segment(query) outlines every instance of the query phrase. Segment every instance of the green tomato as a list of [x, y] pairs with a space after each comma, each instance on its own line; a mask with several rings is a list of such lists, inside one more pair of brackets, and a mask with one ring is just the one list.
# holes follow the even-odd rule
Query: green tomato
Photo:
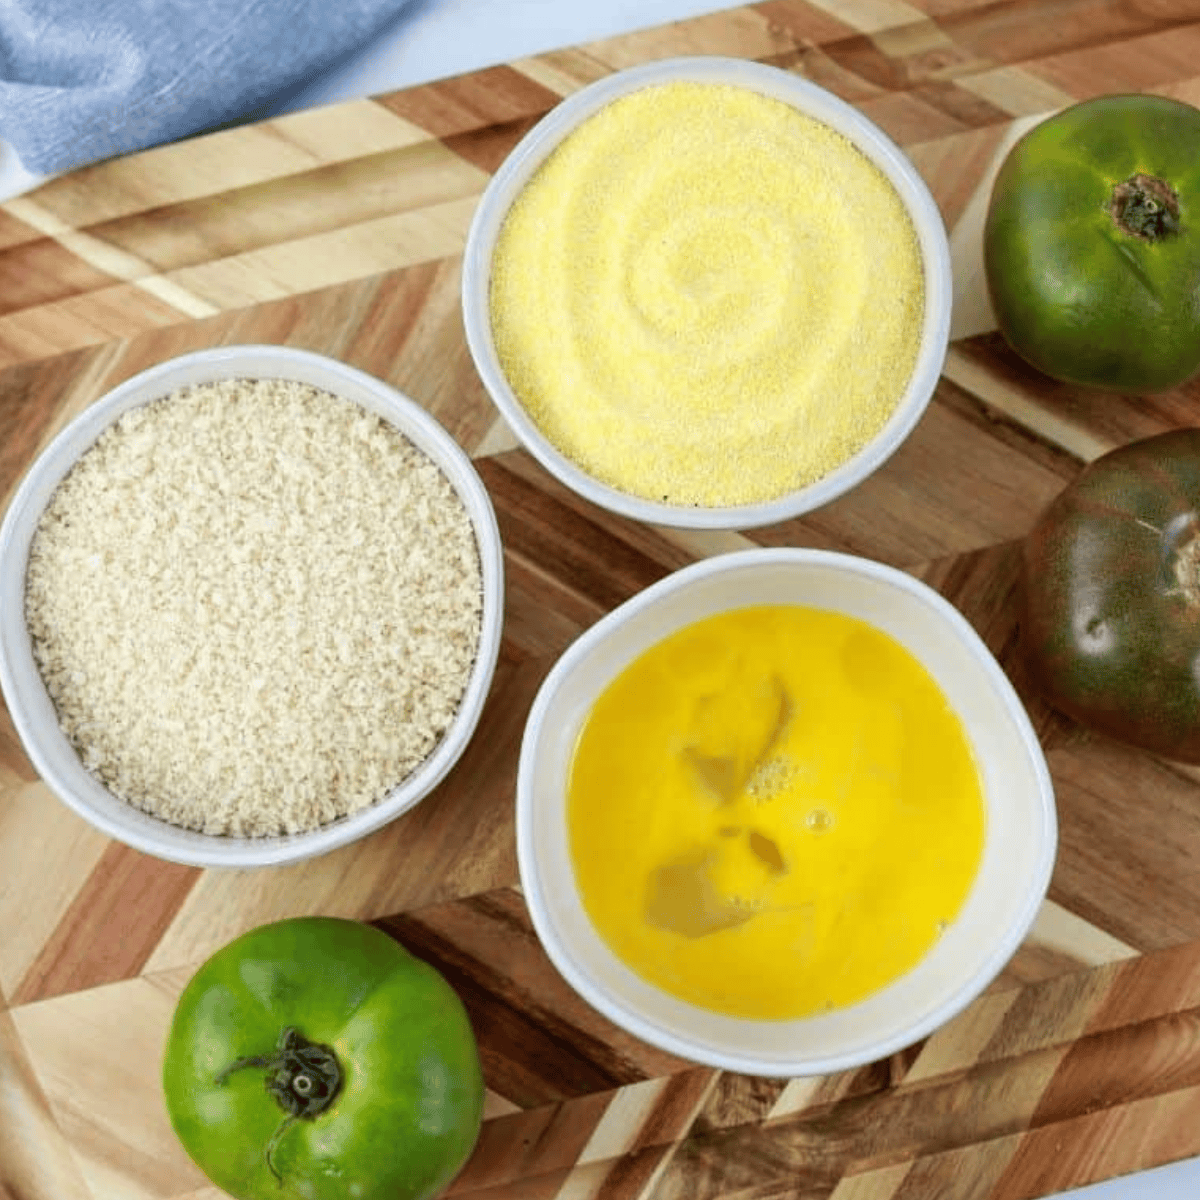
[[1000, 329], [1011, 346], [1037, 370], [1060, 380], [1120, 392], [1156, 392], [1179, 385], [1200, 366], [1200, 109], [1154, 95], [1109, 95], [1072, 105], [1032, 128], [1009, 152], [996, 178], [985, 223], [983, 245], [987, 284]]
[[480, 1129], [484, 1087], [475, 1036], [462, 1002], [443, 976], [375, 927], [354, 921], [319, 917], [285, 920], [253, 929], [219, 950], [196, 973], [179, 999], [166, 1045], [162, 1077], [167, 1111], [184, 1148], [212, 1182], [240, 1200], [373, 1200], [421, 1200], [442, 1191], [466, 1161]]
[[1094, 460], [1049, 505], [1024, 541], [1022, 642], [1033, 675], [1052, 704], [1081, 723], [1127, 743], [1179, 761], [1200, 763], [1200, 428], [1182, 428], [1126, 444]]

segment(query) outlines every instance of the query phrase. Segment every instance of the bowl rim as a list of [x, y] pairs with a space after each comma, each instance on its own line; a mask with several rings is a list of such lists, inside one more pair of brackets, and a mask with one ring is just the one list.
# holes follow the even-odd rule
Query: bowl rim
[[[519, 880], [535, 931], [551, 962], [576, 993], [613, 1023], [651, 1045], [690, 1061], [738, 1073], [773, 1078], [817, 1076], [858, 1067], [904, 1049], [940, 1028], [980, 996], [1020, 946], [1035, 921], [1049, 888], [1057, 853], [1058, 823], [1053, 784], [1041, 745], [1027, 713], [1006, 673], [962, 613], [931, 586], [897, 568], [849, 553], [798, 547], [762, 547], [720, 553], [680, 568], [630, 598], [582, 633], [560, 656], [539, 688], [527, 719], [520, 752], [517, 783], [516, 825]], [[667, 597], [715, 575], [757, 565], [798, 564], [830, 567], [895, 585], [929, 607], [967, 649], [1007, 713], [1025, 750], [1037, 785], [1037, 852], [1030, 885], [1016, 914], [976, 972], [953, 988], [921, 1018], [863, 1049], [817, 1056], [766, 1058], [754, 1054], [717, 1051], [621, 1003], [597, 984], [564, 946], [538, 866], [535, 838], [537, 811], [531, 782], [541, 729], [560, 685], [583, 659], [617, 627]]]
[[[517, 143], [487, 183], [470, 222], [463, 255], [461, 307], [468, 348], [484, 387], [523, 447], [559, 481], [591, 502], [627, 518], [670, 527], [697, 529], [755, 528], [797, 517], [834, 500], [866, 479], [897, 451], [921, 419], [937, 387], [949, 345], [953, 285], [949, 242], [942, 215], [925, 181], [896, 142], [860, 110], [818, 84], [785, 69], [749, 59], [720, 55], [672, 56], [618, 70], [570, 94], [547, 113]], [[900, 197], [915, 229], [924, 265], [925, 309], [918, 352], [907, 384], [886, 424], [855, 454], [812, 483], [775, 499], [742, 505], [706, 507], [668, 504], [625, 492], [586, 473], [552, 443], [528, 415], [502, 372], [493, 342], [487, 303], [491, 256], [499, 229], [510, 207], [535, 169], [579, 123], [622, 96], [652, 85], [679, 81], [733, 83], [785, 101], [842, 133], [883, 172]]]
[[[177, 355], [139, 371], [103, 393], [72, 418], [40, 450], [13, 491], [0, 526], [0, 596], [10, 593], [15, 605], [0, 617], [0, 688], [24, 750], [43, 783], [62, 802], [104, 835], [154, 857], [190, 866], [240, 868], [289, 864], [320, 855], [362, 839], [417, 805], [445, 778], [470, 743], [488, 695], [499, 654], [503, 622], [504, 564], [501, 537], [492, 501], [469, 456], [429, 410], [381, 379], [324, 354], [276, 344], [248, 343], [206, 348]], [[23, 611], [29, 546], [51, 494], [75, 463], [123, 412], [166, 397], [182, 386], [237, 378], [280, 378], [302, 382], [360, 404], [387, 421], [435, 463], [456, 492], [470, 520], [480, 560], [482, 595], [480, 637], [475, 659], [455, 717], [422, 764], [379, 801], [309, 832], [256, 837], [209, 834], [177, 826], [128, 804], [128, 824], [96, 809], [77, 793], [74, 783], [56, 764], [46, 742], [65, 743], [80, 770], [87, 774], [57, 725], [51, 730], [35, 719], [24, 702], [28, 688], [40, 689], [51, 705], [32, 653]], [[34, 494], [48, 487], [48, 495], [38, 504]]]

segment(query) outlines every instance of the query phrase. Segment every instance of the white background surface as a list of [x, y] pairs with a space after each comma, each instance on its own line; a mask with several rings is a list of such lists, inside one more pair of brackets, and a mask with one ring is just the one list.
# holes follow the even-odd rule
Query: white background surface
[[[412, 0], [393, 27], [363, 52], [256, 116], [260, 117], [387, 92], [548, 51], [730, 7], [724, 0]], [[1062, 1194], [1072, 1200], [1200, 1200], [1200, 1158], [1190, 1160]], [[42, 181], [24, 171], [9, 149], [0, 142], [0, 201]]]

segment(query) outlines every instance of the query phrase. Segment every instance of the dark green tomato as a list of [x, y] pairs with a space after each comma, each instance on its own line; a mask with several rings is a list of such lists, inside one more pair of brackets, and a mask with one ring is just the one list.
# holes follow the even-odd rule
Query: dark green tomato
[[1086, 725], [1125, 742], [1177, 760], [1200, 763], [1200, 429], [1181, 429], [1126, 445], [1092, 462], [1050, 505], [1024, 542], [1023, 579], [1025, 602], [1022, 633], [1030, 667], [1054, 706]]
[[180, 997], [167, 1041], [163, 1070], [164, 1100], [173, 1126], [189, 1155], [213, 1182], [239, 1200], [348, 1200], [416, 1200], [441, 1192], [466, 1161], [480, 1129], [484, 1088], [474, 1033], [460, 999], [441, 974], [377, 929], [358, 922], [319, 917], [287, 920], [255, 928], [222, 948], [200, 968]]
[[1176, 386], [1200, 368], [1200, 109], [1151, 95], [1112, 95], [1073, 105], [1032, 128], [1009, 152], [994, 183], [982, 241], [987, 285], [1000, 329], [1013, 348], [1034, 367], [1056, 379], [1118, 392], [1157, 392]]

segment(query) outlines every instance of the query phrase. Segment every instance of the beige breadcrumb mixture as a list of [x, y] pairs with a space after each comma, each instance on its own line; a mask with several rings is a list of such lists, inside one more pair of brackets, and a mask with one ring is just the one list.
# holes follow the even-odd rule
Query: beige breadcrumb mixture
[[239, 380], [187, 388], [124, 415], [87, 451], [57, 489], [35, 535], [28, 567], [26, 615], [37, 661], [66, 733], [89, 770], [120, 798], [171, 823], [211, 834], [262, 836], [311, 830], [380, 800], [427, 758], [456, 714], [477, 653], [483, 612], [481, 568], [473, 527], [458, 495], [438, 466], [393, 427], [362, 407], [309, 386], [283, 380]]

